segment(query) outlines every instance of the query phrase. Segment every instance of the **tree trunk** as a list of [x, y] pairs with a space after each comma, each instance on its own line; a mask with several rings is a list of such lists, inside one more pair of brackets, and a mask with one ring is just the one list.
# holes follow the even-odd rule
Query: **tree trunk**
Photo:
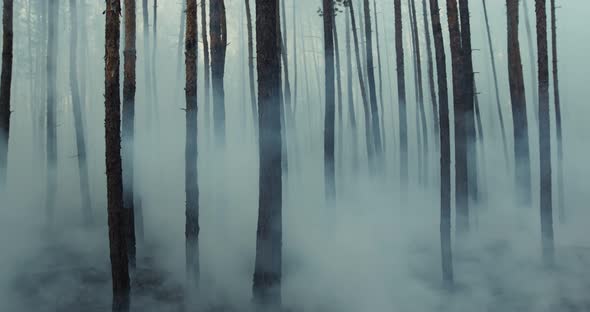
[[350, 41], [351, 33], [350, 14], [345, 14], [346, 36], [346, 47], [347, 79], [347, 89], [348, 111], [348, 120], [350, 127], [352, 143], [351, 150], [352, 148], [352, 166], [355, 173], [357, 172], [359, 164], [358, 163], [358, 138], [357, 123], [355, 111], [354, 106], [353, 83], [352, 56], [351, 45]]
[[376, 1], [373, 0], [374, 13], [375, 25], [375, 33], [377, 56], [377, 64], [379, 84], [379, 100], [380, 108], [379, 106], [380, 113], [379, 117], [380, 117], [382, 145], [382, 149], [385, 150], [385, 135], [384, 112], [383, 87], [383, 82], [381, 56], [380, 45], [379, 30], [379, 26], [378, 22], [377, 13]]
[[334, 43], [333, 39], [334, 23], [333, 4], [332, 0], [323, 0], [323, 14], [324, 40], [325, 84], [325, 98], [324, 143], [324, 172], [326, 199], [331, 203], [335, 198], [335, 176], [334, 151], [335, 119], [334, 60]]
[[540, 156], [540, 201], [541, 223], [543, 258], [545, 265], [554, 265], [554, 241], [553, 222], [552, 199], [551, 150], [551, 145], [549, 99], [549, 80], [547, 36], [546, 22], [547, 24], [546, 7], [546, 2], [543, 0], [536, 0], [536, 4], [535, 8], [536, 12], [537, 30], [538, 75], [539, 113], [539, 134]]
[[[538, 90], [536, 90], [537, 84], [536, 68], [535, 64], [533, 36], [531, 28], [531, 24], [529, 16], [528, 0], [522, 0], [523, 8], [524, 12], [525, 26], [527, 34], [527, 38], [529, 57], [529, 61], [531, 80], [531, 86], [533, 97], [533, 109], [537, 123], [539, 118], [538, 113], [539, 97]], [[518, 10], [518, 7], [515, 9]]]
[[[180, 85], [181, 74], [182, 68], [182, 52], [184, 49], [184, 34], [186, 30], [186, 25], [185, 27], [186, 19], [186, 1], [188, 0], [183, 0], [181, 10], [180, 20], [180, 24], [178, 38], [177, 60], [177, 65], [176, 72], [178, 84]], [[177, 93], [175, 91], [175, 99], [174, 103], [177, 103], [176, 98]]]
[[208, 38], [207, 25], [207, 19], [206, 0], [201, 0], [201, 28], [202, 32], [201, 37], [203, 46], [204, 74], [204, 113], [205, 117], [204, 120], [204, 124], [207, 134], [207, 129], [210, 129], [211, 108], [210, 107], [211, 104], [210, 97], [211, 84], [210, 79], [211, 78], [210, 53]]
[[282, 199], [281, 136], [276, 134], [281, 132], [280, 87], [280, 55], [279, 6], [278, 0], [256, 0], [256, 40], [258, 83], [259, 127], [259, 207], [257, 230], [255, 269], [253, 279], [253, 294], [255, 302], [264, 305], [280, 305], [281, 300], [282, 234]]
[[467, 231], [469, 223], [467, 191], [468, 193], [467, 172], [466, 122], [465, 105], [464, 87], [463, 83], [464, 77], [464, 66], [463, 55], [461, 47], [461, 34], [459, 28], [459, 20], [458, 9], [456, 0], [447, 0], [447, 13], [450, 41], [452, 65], [453, 85], [453, 95], [455, 118], [455, 146], [456, 188], [456, 224], [458, 233], [462, 233]]
[[[254, 64], [254, 55], [252, 27], [252, 22], [250, 6], [250, 0], [245, 0], [246, 12], [247, 31], [248, 41], [248, 59], [249, 79], [249, 83], [250, 97], [252, 113], [252, 120], [254, 124], [254, 128], [257, 130], [257, 125], [258, 120], [257, 115], [256, 98], [255, 87]], [[255, 130], [256, 135], [257, 137], [257, 132]]]
[[558, 70], [557, 47], [556, 20], [556, 13], [555, 0], [551, 0], [551, 31], [552, 53], [553, 90], [555, 110], [556, 127], [557, 159], [557, 176], [558, 189], [557, 194], [558, 214], [560, 222], [562, 223], [566, 222], [564, 185], [563, 176], [564, 172], [563, 165], [563, 150], [561, 112], [560, 96], [559, 87]]
[[398, 101], [399, 119], [400, 153], [400, 165], [401, 191], [403, 197], [407, 191], [408, 171], [408, 145], [407, 122], [406, 94], [405, 85], [404, 53], [403, 44], [403, 26], [401, 10], [401, 0], [394, 0], [395, 37], [396, 56], [397, 76]]
[[509, 164], [508, 151], [506, 133], [501, 106], [496, 66], [495, 57], [492, 38], [490, 30], [489, 21], [487, 10], [486, 0], [482, 0], [483, 9], [488, 43], [492, 70], [493, 75], [495, 92], [496, 100], [496, 104], [499, 120], [502, 139], [503, 149], [506, 165], [507, 167]]
[[424, 29], [425, 33], [427, 53], [428, 77], [429, 90], [432, 108], [433, 123], [434, 133], [435, 149], [439, 149], [439, 121], [437, 105], [436, 88], [434, 81], [434, 67], [432, 55], [431, 39], [430, 34], [428, 22], [427, 4], [426, 0], [422, 0], [423, 11]]
[[294, 75], [293, 80], [293, 93], [292, 102], [294, 118], [296, 117], [296, 113], [298, 90], [298, 64], [297, 59], [298, 61], [297, 55], [298, 51], [297, 46], [297, 24], [298, 22], [296, 13], [297, 11], [297, 1], [293, 1], [292, 15], [293, 21], [293, 54], [292, 52], [293, 58], [293, 71]]
[[213, 124], [216, 143], [223, 145], [225, 144], [225, 99], [224, 82], [225, 60], [227, 43], [225, 7], [224, 0], [211, 0], [210, 5], [210, 26], [211, 56], [211, 68], [213, 95], [214, 104], [213, 107]]
[[122, 141], [123, 187], [123, 203], [125, 211], [127, 214], [127, 247], [129, 255], [129, 263], [131, 268], [134, 269], [136, 265], [136, 251], [135, 220], [134, 191], [134, 151], [135, 102], [136, 84], [136, 0], [125, 0], [125, 29], [124, 72], [123, 92], [122, 121]]
[[113, 294], [113, 311], [129, 311], [130, 281], [129, 279], [127, 247], [125, 241], [126, 235], [125, 216], [123, 205], [123, 188], [121, 160], [120, 113], [119, 65], [120, 67], [119, 52], [120, 22], [119, 18], [121, 9], [119, 0], [107, 1], [105, 31], [105, 134], [107, 189], [108, 204], [107, 208], [108, 214], [108, 221]]
[[359, 82], [363, 104], [365, 127], [365, 138], [366, 146], [369, 162], [369, 167], [374, 166], [375, 150], [375, 143], [373, 140], [371, 124], [370, 111], [369, 103], [367, 97], [367, 93], [365, 87], [365, 83], [363, 79], [363, 70], [362, 63], [360, 57], [358, 35], [356, 29], [356, 23], [353, 4], [352, 3], [348, 6], [350, 15], [354, 44], [356, 61], [357, 65], [357, 70]]
[[341, 172], [343, 161], [343, 145], [344, 141], [343, 130], [343, 103], [342, 92], [341, 71], [341, 67], [339, 46], [337, 28], [337, 24], [334, 17], [333, 26], [334, 52], [335, 58], [335, 66], [336, 88], [337, 98], [338, 100], [337, 105], [338, 117], [337, 115], [338, 139], [338, 152], [337, 154], [339, 159], [338, 170]]
[[145, 70], [144, 76], [145, 82], [146, 94], [147, 110], [147, 120], [148, 128], [152, 127], [151, 126], [154, 101], [151, 89], [151, 79], [152, 77], [150, 64], [149, 35], [149, 25], [148, 0], [143, 0], [142, 4], [143, 22], [143, 31], [144, 49], [143, 53]]
[[186, 82], [185, 92], [186, 94], [186, 132], [185, 155], [185, 183], [186, 205], [186, 226], [185, 230], [186, 242], [186, 262], [187, 278], [189, 285], [194, 287], [198, 286], [199, 278], [199, 247], [198, 243], [199, 227], [199, 196], [197, 154], [197, 138], [198, 122], [197, 113], [198, 109], [197, 102], [197, 51], [198, 47], [197, 32], [197, 0], [188, 0], [187, 5], [187, 16], [185, 52]]
[[47, 219], [49, 226], [51, 227], [53, 220], [55, 204], [55, 196], [57, 180], [57, 153], [56, 130], [56, 120], [57, 64], [57, 40], [58, 12], [58, 0], [52, 0], [48, 2], [48, 21], [47, 52], [47, 78], [46, 82], [47, 92], [47, 117], [46, 125], [47, 129], [46, 133], [47, 165], [46, 197]]
[[364, 0], [364, 19], [366, 42], [366, 48], [368, 81], [370, 110], [371, 121], [373, 140], [375, 151], [375, 161], [374, 165], [372, 173], [376, 173], [376, 170], [381, 166], [383, 159], [379, 115], [377, 104], [377, 99], [375, 83], [374, 64], [373, 58], [372, 33], [369, 0]]
[[153, 40], [151, 58], [151, 89], [153, 93], [154, 104], [153, 108], [154, 112], [154, 118], [156, 126], [160, 125], [159, 124], [159, 115], [158, 108], [159, 104], [158, 93], [158, 85], [156, 80], [157, 74], [156, 57], [157, 59], [157, 42], [158, 44], [157, 35], [157, 0], [153, 0]]
[[453, 276], [452, 251], [451, 238], [451, 158], [449, 114], [446, 59], [444, 47], [443, 35], [441, 26], [438, 0], [430, 0], [430, 8], [436, 60], [439, 104], [440, 136], [440, 228], [441, 250], [441, 257], [443, 281], [449, 286], [453, 284], [454, 277]]
[[530, 165], [529, 142], [526, 107], [525, 89], [523, 76], [518, 33], [519, 14], [518, 11], [518, 0], [507, 0], [507, 5], [508, 57], [508, 69], [513, 119], [514, 143], [515, 171], [515, 178], [517, 189], [518, 204], [523, 205], [530, 205], [531, 201], [531, 180]]
[[3, 192], [6, 184], [7, 168], [7, 161], [11, 111], [10, 110], [12, 75], [13, 49], [13, 0], [3, 0], [3, 14], [2, 18], [3, 28], [3, 33], [2, 68], [0, 84], [0, 195]]

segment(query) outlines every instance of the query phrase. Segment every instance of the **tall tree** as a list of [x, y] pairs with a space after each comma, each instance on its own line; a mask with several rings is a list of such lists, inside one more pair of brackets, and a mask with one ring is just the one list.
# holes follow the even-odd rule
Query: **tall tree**
[[204, 116], [205, 114], [204, 123], [205, 129], [209, 129], [211, 112], [210, 105], [211, 75], [210, 51], [209, 44], [207, 28], [207, 15], [206, 0], [201, 0], [201, 37], [203, 46], [204, 74]]
[[408, 145], [407, 122], [406, 94], [405, 85], [404, 55], [403, 42], [403, 24], [401, 10], [401, 0], [394, 0], [395, 37], [396, 58], [397, 74], [398, 104], [400, 147], [400, 167], [401, 189], [402, 195], [403, 197], [407, 190], [408, 172]]
[[551, 0], [551, 32], [552, 54], [553, 93], [554, 97], [556, 127], [557, 159], [557, 180], [558, 186], [557, 195], [558, 213], [560, 222], [564, 223], [566, 219], [565, 208], [565, 200], [563, 174], [563, 152], [562, 129], [561, 105], [559, 87], [557, 48], [556, 9], [555, 4], [555, 0]]
[[347, 71], [347, 82], [348, 120], [350, 127], [352, 143], [351, 150], [352, 148], [353, 168], [354, 170], [358, 169], [358, 138], [357, 123], [354, 105], [353, 82], [352, 56], [351, 45], [351, 35], [350, 14], [345, 14], [346, 36], [346, 46], [345, 44]]
[[527, 38], [529, 57], [530, 74], [532, 94], [533, 94], [533, 109], [537, 122], [539, 117], [538, 114], [539, 97], [538, 90], [536, 90], [537, 84], [537, 73], [535, 64], [533, 36], [532, 32], [530, 19], [529, 15], [528, 0], [522, 0], [523, 10], [524, 14], [525, 26]]
[[335, 20], [336, 12], [334, 15], [333, 30], [334, 52], [336, 84], [336, 94], [338, 101], [336, 105], [338, 113], [337, 119], [338, 135], [338, 150], [337, 154], [339, 158], [339, 162], [338, 169], [340, 171], [342, 166], [343, 144], [344, 139], [343, 134], [343, 103], [342, 88], [341, 69], [341, 65], [337, 24]]
[[155, 105], [153, 106], [156, 125], [157, 127], [159, 118], [158, 109], [158, 85], [156, 80], [157, 74], [156, 57], [157, 59], [157, 42], [158, 44], [157, 35], [157, 9], [158, 5], [157, 4], [157, 0], [153, 0], [153, 25], [152, 29], [153, 39], [151, 57], [151, 90], [153, 94], [153, 97]]
[[518, 0], [507, 0], [507, 11], [508, 69], [513, 120], [514, 142], [515, 172], [515, 178], [517, 189], [518, 203], [524, 205], [529, 205], [531, 201], [531, 182], [530, 163], [529, 140], [524, 80], [521, 61], [518, 31], [519, 18], [518, 5]]
[[252, 120], [255, 126], [254, 127], [257, 131], [257, 124], [258, 120], [257, 115], [256, 98], [255, 87], [254, 64], [254, 50], [253, 45], [252, 22], [250, 6], [250, 0], [245, 0], [246, 11], [247, 33], [248, 39], [247, 43], [248, 55], [249, 84], [250, 97], [252, 113]]
[[128, 268], [128, 260], [126, 238], [125, 214], [123, 209], [123, 188], [122, 173], [120, 125], [120, 91], [119, 84], [120, 74], [119, 70], [120, 62], [119, 58], [120, 16], [121, 11], [120, 0], [107, 1], [106, 9], [105, 36], [105, 134], [107, 189], [107, 204], [110, 249], [113, 295], [113, 311], [129, 311], [130, 282]]
[[144, 57], [145, 82], [147, 107], [146, 111], [148, 112], [147, 117], [147, 121], [148, 125], [151, 125], [153, 109], [154, 105], [154, 101], [151, 82], [152, 76], [150, 63], [149, 36], [149, 15], [148, 0], [143, 0], [142, 5], [143, 32], [144, 49], [143, 53]]
[[253, 294], [255, 302], [266, 305], [271, 304], [280, 304], [281, 299], [282, 235], [282, 198], [281, 135], [276, 135], [281, 132], [280, 91], [280, 57], [279, 4], [278, 0], [256, 0], [256, 37], [258, 88], [259, 136], [259, 205], [257, 231], [255, 269], [253, 280]]
[[[180, 81], [181, 77], [182, 63], [183, 59], [182, 57], [182, 53], [184, 49], [184, 44], [183, 40], [186, 29], [185, 22], [186, 24], [186, 0], [183, 0], [181, 10], [180, 20], [180, 24], [178, 38], [177, 59], [177, 66], [176, 70], [177, 80]], [[176, 104], [176, 95], [174, 101]]]
[[375, 37], [376, 43], [377, 61], [377, 65], [379, 85], [379, 102], [380, 106], [379, 107], [380, 113], [379, 117], [380, 117], [382, 145], [382, 149], [385, 149], [385, 137], [384, 110], [383, 87], [382, 63], [381, 60], [381, 49], [380, 44], [379, 27], [376, 2], [377, 1], [373, 0], [373, 4], [374, 12], [373, 11], [375, 22]]
[[[382, 151], [382, 145], [380, 128], [379, 113], [377, 105], [377, 100], [374, 69], [373, 51], [372, 40], [372, 30], [370, 8], [369, 0], [364, 0], [364, 20], [366, 44], [366, 60], [368, 77], [367, 75], [369, 94], [370, 112], [373, 141], [375, 150], [376, 161], [373, 165], [379, 164], [379, 167], [382, 163], [383, 158]], [[376, 173], [377, 167], [373, 166], [373, 173]]]
[[3, 28], [3, 33], [2, 68], [0, 82], [0, 195], [3, 191], [6, 184], [8, 147], [10, 124], [10, 103], [11, 95], [12, 73], [13, 45], [13, 0], [3, 0], [3, 14], [2, 18]]
[[211, 71], [213, 94], [213, 124], [215, 136], [217, 143], [225, 144], [225, 98], [224, 83], [225, 61], [227, 44], [226, 17], [224, 0], [210, 0], [210, 21], [209, 25], [210, 33], [211, 55]]
[[198, 180], [197, 151], [197, 136], [198, 122], [197, 113], [198, 109], [197, 102], [197, 50], [198, 46], [197, 33], [197, 0], [188, 0], [187, 5], [187, 22], [186, 26], [185, 47], [186, 87], [185, 86], [186, 100], [186, 132], [185, 155], [185, 183], [186, 205], [186, 226], [185, 230], [186, 242], [186, 262], [187, 278], [190, 286], [197, 287], [199, 279], [199, 247], [198, 243], [199, 227], [199, 191]]
[[490, 60], [491, 64], [494, 83], [494, 87], [496, 100], [496, 107], [498, 115], [499, 120], [502, 139], [503, 149], [506, 165], [507, 167], [509, 163], [508, 152], [506, 133], [502, 111], [501, 106], [499, 90], [497, 74], [495, 56], [489, 22], [486, 0], [482, 0], [482, 3], [487, 37], [490, 56]]
[[58, 0], [50, 0], [48, 3], [48, 17], [47, 56], [47, 68], [46, 72], [47, 76], [46, 84], [47, 92], [47, 114], [46, 125], [47, 129], [46, 133], [47, 167], [46, 196], [47, 220], [51, 226], [53, 219], [55, 204], [55, 195], [57, 180], [57, 154], [56, 129], [57, 67], [57, 36], [58, 12]]
[[445, 53], [442, 29], [441, 25], [438, 0], [430, 0], [430, 9], [436, 59], [439, 106], [440, 134], [440, 228], [441, 250], [441, 257], [443, 280], [449, 285], [453, 283], [452, 245], [451, 244], [451, 151], [448, 98], [447, 74]]
[[122, 130], [121, 134], [122, 145], [123, 185], [123, 203], [125, 211], [127, 214], [127, 248], [129, 255], [129, 263], [131, 268], [135, 268], [136, 262], [136, 255], [135, 216], [134, 193], [134, 144], [135, 108], [136, 78], [136, 0], [125, 0], [124, 4], [125, 14], [125, 32], [124, 63], [123, 97], [122, 114]]
[[330, 201], [334, 200], [335, 196], [335, 168], [334, 157], [335, 113], [335, 90], [334, 67], [334, 38], [333, 33], [334, 23], [333, 0], [323, 0], [323, 14], [324, 40], [325, 84], [325, 98], [324, 143], [324, 173], [326, 198]]
[[427, 4], [426, 0], [422, 0], [423, 17], [424, 27], [426, 42], [426, 50], [428, 70], [428, 80], [430, 97], [432, 108], [432, 112], [433, 120], [435, 148], [439, 148], [439, 121], [437, 105], [436, 87], [434, 81], [434, 66], [432, 57], [433, 55], [432, 53], [431, 40], [428, 22], [428, 12]]
[[536, 14], [537, 46], [538, 61], [537, 59], [538, 73], [539, 115], [540, 174], [540, 201], [541, 223], [542, 243], [543, 257], [545, 264], [550, 265], [554, 264], [554, 241], [553, 222], [552, 199], [551, 148], [550, 120], [549, 101], [549, 78], [548, 57], [547, 34], [547, 25], [546, 0], [536, 0], [535, 5]]

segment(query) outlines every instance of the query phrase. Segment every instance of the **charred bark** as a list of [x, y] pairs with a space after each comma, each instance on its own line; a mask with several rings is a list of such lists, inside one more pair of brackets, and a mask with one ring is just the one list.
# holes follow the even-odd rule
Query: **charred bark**
[[397, 76], [398, 102], [400, 153], [400, 175], [401, 181], [402, 195], [403, 197], [407, 190], [408, 172], [408, 145], [407, 122], [406, 94], [405, 85], [404, 51], [403, 46], [403, 24], [401, 10], [401, 0], [394, 0], [395, 37], [396, 56]]

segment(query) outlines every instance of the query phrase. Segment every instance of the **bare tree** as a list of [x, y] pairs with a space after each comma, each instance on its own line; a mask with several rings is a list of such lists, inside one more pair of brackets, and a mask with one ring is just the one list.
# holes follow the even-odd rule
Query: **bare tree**
[[47, 92], [47, 114], [46, 125], [47, 129], [46, 133], [47, 167], [46, 196], [46, 204], [47, 220], [50, 226], [53, 222], [55, 203], [55, 196], [57, 180], [57, 146], [56, 129], [57, 67], [57, 36], [58, 12], [58, 0], [50, 0], [48, 3], [48, 17], [47, 56], [47, 68], [46, 72], [47, 76], [46, 84]]
[[335, 170], [334, 155], [335, 115], [334, 56], [334, 38], [333, 34], [334, 28], [333, 0], [323, 0], [323, 15], [324, 40], [325, 84], [325, 109], [324, 132], [324, 172], [326, 199], [332, 202], [335, 198]]
[[255, 270], [253, 278], [253, 294], [255, 302], [265, 305], [280, 304], [281, 299], [282, 235], [282, 195], [281, 136], [276, 134], [281, 132], [280, 86], [280, 57], [279, 4], [278, 0], [256, 0], [256, 41], [258, 84], [259, 140], [259, 205], [257, 231]]
[[125, 241], [126, 235], [126, 223], [123, 205], [123, 190], [120, 129], [121, 131], [119, 83], [120, 73], [119, 67], [120, 63], [119, 57], [120, 17], [121, 10], [120, 0], [107, 1], [106, 11], [105, 34], [105, 133], [107, 188], [108, 206], [107, 204], [109, 235], [111, 268], [112, 274], [113, 300], [113, 311], [129, 311], [130, 278], [129, 280], [127, 245]]
[[557, 52], [556, 13], [555, 0], [551, 0], [551, 32], [552, 54], [553, 93], [554, 97], [556, 127], [557, 159], [557, 178], [558, 188], [557, 193], [558, 213], [560, 222], [564, 223], [566, 219], [565, 208], [565, 200], [563, 174], [564, 171], [563, 166], [563, 154], [562, 127], [561, 106], [559, 84]]
[[378, 96], [379, 100], [379, 104], [380, 115], [379, 113], [381, 128], [380, 127], [382, 142], [382, 149], [385, 150], [385, 135], [384, 112], [383, 85], [382, 65], [381, 60], [381, 52], [379, 31], [379, 27], [377, 11], [376, 2], [377, 1], [373, 0], [373, 5], [374, 11], [373, 13], [375, 21], [375, 38], [376, 42], [377, 62], [377, 66], [379, 85], [379, 92]]
[[205, 114], [204, 123], [205, 129], [210, 129], [211, 103], [210, 99], [211, 81], [211, 75], [210, 52], [207, 28], [207, 17], [206, 0], [201, 0], [201, 37], [203, 46], [204, 62], [204, 103], [205, 101], [204, 110], [204, 116]]
[[398, 100], [398, 106], [400, 146], [400, 167], [401, 189], [402, 195], [403, 197], [407, 190], [408, 172], [408, 145], [407, 122], [406, 94], [405, 85], [404, 51], [403, 46], [403, 24], [401, 10], [401, 0], [394, 0], [395, 37], [396, 56], [397, 76]]
[[423, 0], [422, 3], [423, 15], [424, 29], [426, 41], [426, 46], [428, 81], [430, 97], [432, 108], [435, 148], [438, 149], [439, 147], [439, 121], [437, 105], [436, 87], [434, 81], [434, 67], [432, 55], [431, 38], [431, 34], [429, 30], [428, 19], [428, 12], [427, 4], [426, 0]]
[[257, 131], [257, 124], [258, 120], [257, 115], [255, 86], [254, 65], [254, 50], [253, 45], [252, 22], [250, 6], [250, 0], [245, 0], [246, 12], [247, 31], [248, 41], [247, 43], [248, 47], [248, 59], [249, 79], [249, 83], [250, 97], [252, 113], [252, 120], [255, 126], [254, 127]]
[[531, 28], [531, 24], [529, 15], [528, 0], [522, 0], [523, 9], [524, 15], [525, 28], [526, 30], [528, 47], [530, 72], [531, 86], [533, 97], [533, 108], [535, 119], [538, 123], [538, 113], [539, 97], [538, 90], [536, 90], [537, 84], [537, 73], [535, 64], [533, 36]]
[[224, 0], [210, 0], [210, 25], [209, 23], [211, 50], [211, 72], [214, 104], [213, 107], [213, 124], [215, 136], [217, 143], [224, 144], [225, 140], [225, 98], [224, 83], [225, 61], [227, 44], [226, 17]]
[[10, 105], [11, 95], [13, 51], [13, 0], [3, 0], [3, 14], [2, 18], [3, 28], [3, 33], [2, 68], [0, 82], [0, 195], [3, 191], [6, 184], [7, 168], [7, 161], [9, 137], [10, 125]]
[[346, 53], [347, 73], [347, 89], [348, 111], [348, 121], [350, 126], [352, 145], [353, 169], [356, 171], [358, 168], [358, 135], [356, 115], [354, 107], [353, 80], [352, 59], [351, 42], [351, 33], [350, 14], [345, 14], [346, 36], [346, 44], [345, 49]]

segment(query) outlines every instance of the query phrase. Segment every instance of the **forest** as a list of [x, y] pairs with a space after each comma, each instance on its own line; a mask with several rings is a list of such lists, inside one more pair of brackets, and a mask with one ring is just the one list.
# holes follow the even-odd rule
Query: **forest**
[[590, 130], [587, 88], [590, 46], [589, 1], [579, 0], [2, 0], [0, 104], [0, 311], [191, 311], [214, 312], [253, 311], [315, 312], [402, 311], [568, 311], [590, 311], [590, 208], [588, 144]]

